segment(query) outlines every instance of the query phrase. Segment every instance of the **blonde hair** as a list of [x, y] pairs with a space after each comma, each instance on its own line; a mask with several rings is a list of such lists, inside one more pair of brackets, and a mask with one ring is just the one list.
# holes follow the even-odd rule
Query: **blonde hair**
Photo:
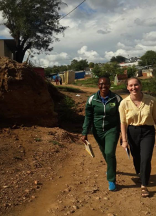
[[140, 85], [141, 85], [141, 83], [140, 79], [139, 79], [136, 77], [131, 77], [127, 79], [126, 84], [127, 86], [128, 84], [128, 82], [132, 79], [133, 79], [137, 80]]

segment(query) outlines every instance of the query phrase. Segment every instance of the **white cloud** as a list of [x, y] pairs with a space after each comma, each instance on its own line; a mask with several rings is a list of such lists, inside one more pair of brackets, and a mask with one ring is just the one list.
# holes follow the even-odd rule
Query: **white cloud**
[[4, 27], [3, 25], [0, 25], [0, 36], [6, 38], [4, 37], [11, 38], [11, 36], [9, 34], [9, 29]]
[[79, 51], [78, 49], [78, 54], [88, 57], [90, 56], [94, 56], [97, 57], [98, 55], [99, 54], [95, 51], [91, 50], [92, 51], [87, 51], [87, 46], [83, 46]]
[[117, 56], [122, 55], [120, 56], [128, 57], [127, 52], [123, 49], [118, 49], [117, 51], [113, 52], [112, 51], [108, 52], [106, 50], [105, 55], [106, 56], [104, 56], [107, 61], [109, 61], [113, 56]]
[[146, 41], [156, 41], [156, 31], [154, 31], [144, 34], [143, 39]]
[[3, 22], [2, 11], [0, 11], [0, 24]]
[[82, 46], [84, 47], [80, 47], [82, 48], [76, 52], [79, 54], [79, 57], [74, 57], [77, 59], [87, 59], [89, 63], [90, 62], [98, 62], [96, 61], [102, 60], [103, 62], [104, 58], [103, 60], [98, 53], [96, 51], [92, 50], [88, 51], [88, 50], [87, 46]]
[[34, 57], [30, 60], [36, 65], [38, 64], [39, 66], [48, 67], [52, 67], [54, 65], [61, 65], [63, 61], [63, 64], [67, 64], [65, 63], [70, 59], [72, 58], [67, 54], [68, 53], [63, 52], [62, 53], [49, 55], [44, 56], [44, 59], [42, 55], [38, 60], [37, 56]]

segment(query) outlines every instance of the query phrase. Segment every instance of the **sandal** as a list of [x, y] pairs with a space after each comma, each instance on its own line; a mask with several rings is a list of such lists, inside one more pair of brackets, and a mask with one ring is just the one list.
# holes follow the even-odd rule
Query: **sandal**
[[142, 186], [141, 189], [141, 196], [144, 197], [149, 197], [149, 192], [147, 188], [148, 187]]

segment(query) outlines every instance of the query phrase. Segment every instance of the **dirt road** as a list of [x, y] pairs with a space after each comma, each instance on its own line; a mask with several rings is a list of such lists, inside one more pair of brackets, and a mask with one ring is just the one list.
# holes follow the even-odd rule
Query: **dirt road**
[[[127, 155], [123, 148], [118, 143], [117, 150], [117, 191], [113, 192], [108, 191], [108, 183], [106, 179], [106, 164], [96, 143], [91, 133], [89, 136], [89, 140], [92, 145], [95, 156], [93, 159], [85, 150], [83, 145], [76, 143], [70, 146], [70, 156], [64, 161], [60, 161], [60, 164], [55, 171], [55, 176], [50, 180], [45, 182], [41, 190], [34, 195], [33, 201], [15, 208], [10, 212], [3, 215], [12, 216], [62, 216], [66, 215], [83, 216], [127, 216], [131, 215], [136, 216], [143, 216], [145, 215], [156, 216], [156, 205], [155, 207], [156, 199], [156, 147], [154, 151], [152, 163], [152, 172], [149, 186], [150, 196], [149, 198], [142, 198], [141, 195], [140, 184], [137, 180], [132, 163], [132, 158], [128, 159]], [[88, 92], [83, 94], [84, 100], [88, 94], [97, 91], [94, 89], [90, 89], [80, 88], [84, 91]], [[82, 93], [79, 97], [75, 97], [77, 101], [81, 99]]]

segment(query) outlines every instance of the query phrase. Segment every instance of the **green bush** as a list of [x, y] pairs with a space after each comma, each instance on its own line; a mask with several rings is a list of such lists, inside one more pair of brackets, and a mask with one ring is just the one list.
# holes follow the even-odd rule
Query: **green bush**
[[82, 92], [80, 89], [76, 88], [69, 87], [65, 86], [57, 86], [55, 87], [61, 91], [66, 92], [73, 92], [78, 93]]
[[75, 101], [71, 98], [67, 96], [65, 96], [61, 102], [57, 104], [55, 108], [57, 113], [58, 113], [59, 122], [60, 121], [64, 121], [68, 120], [68, 121], [72, 120], [75, 113], [76, 109]]
[[123, 83], [119, 85], [115, 85], [113, 84], [112, 83], [111, 88], [112, 92], [114, 90], [127, 90], [126, 84]]
[[149, 79], [144, 81], [142, 81], [142, 87], [143, 91], [144, 91], [151, 94], [156, 95], [156, 79], [154, 78]]

